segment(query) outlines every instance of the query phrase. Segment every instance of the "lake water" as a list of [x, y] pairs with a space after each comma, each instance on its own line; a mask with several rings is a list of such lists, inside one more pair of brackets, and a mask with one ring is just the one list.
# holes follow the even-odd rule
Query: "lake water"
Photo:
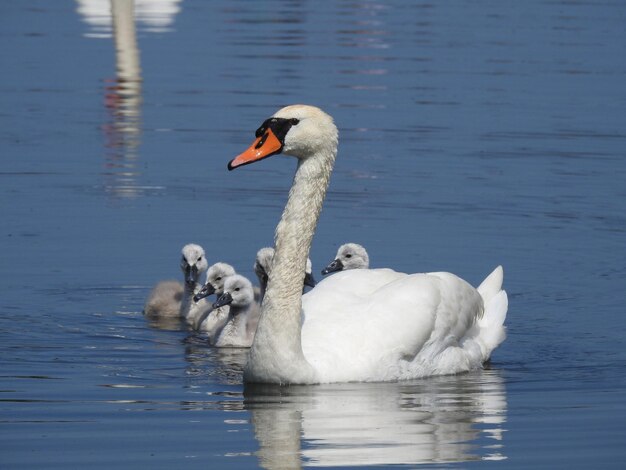
[[[131, 4], [116, 0], [113, 28], [110, 1], [23, 0], [0, 4], [0, 146], [2, 161], [0, 179], [0, 468], [297, 468], [301, 467], [622, 468], [626, 459], [626, 91], [626, 3], [622, 1], [336, 1], [138, 1], [135, 6], [136, 24], [128, 20]], [[181, 325], [149, 323], [140, 313], [150, 288], [160, 280], [179, 277], [180, 248], [191, 241], [203, 245], [211, 262], [228, 261], [250, 278], [256, 249], [270, 244], [292, 179], [293, 161], [278, 157], [228, 173], [226, 163], [249, 145], [259, 124], [283, 105], [300, 102], [318, 105], [334, 116], [340, 130], [339, 156], [311, 252], [316, 277], [342, 242], [355, 241], [368, 247], [372, 266], [408, 271], [452, 271], [476, 285], [498, 264], [503, 264], [509, 297], [508, 336], [484, 371], [401, 383], [289, 387], [243, 387], [245, 351], [211, 349], [204, 338]]]

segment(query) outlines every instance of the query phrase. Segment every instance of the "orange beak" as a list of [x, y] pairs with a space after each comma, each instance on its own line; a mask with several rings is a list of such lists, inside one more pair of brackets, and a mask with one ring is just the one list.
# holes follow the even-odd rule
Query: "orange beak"
[[238, 167], [258, 161], [280, 152], [283, 145], [271, 129], [268, 128], [262, 136], [256, 139], [250, 147], [231, 161], [228, 165], [228, 169], [232, 170]]

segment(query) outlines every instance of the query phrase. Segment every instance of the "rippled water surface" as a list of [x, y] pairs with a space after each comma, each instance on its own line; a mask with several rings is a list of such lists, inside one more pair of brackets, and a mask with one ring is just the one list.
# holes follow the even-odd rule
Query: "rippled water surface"
[[[626, 4], [621, 1], [487, 1], [483, 2], [365, 1], [139, 1], [133, 6], [129, 0], [5, 1], [0, 6], [0, 147], [3, 163], [0, 176], [0, 468], [148, 467], [155, 468], [267, 468], [392, 466], [474, 468], [620, 468], [626, 460], [626, 355], [624, 348], [626, 289]], [[282, 105], [301, 102], [318, 105], [334, 116], [340, 130], [339, 155], [311, 252], [315, 275], [332, 259], [339, 244], [352, 240], [368, 247], [372, 266], [409, 271], [452, 271], [476, 285], [498, 264], [503, 264], [509, 297], [508, 336], [484, 371], [401, 383], [289, 387], [243, 387], [241, 378], [246, 351], [208, 348], [205, 338], [178, 323], [149, 322], [140, 314], [149, 289], [160, 280], [179, 277], [180, 248], [191, 241], [204, 245], [211, 262], [224, 260], [250, 278], [256, 249], [270, 244], [291, 180], [293, 161], [278, 157], [229, 173], [225, 164], [251, 143], [256, 127]]]

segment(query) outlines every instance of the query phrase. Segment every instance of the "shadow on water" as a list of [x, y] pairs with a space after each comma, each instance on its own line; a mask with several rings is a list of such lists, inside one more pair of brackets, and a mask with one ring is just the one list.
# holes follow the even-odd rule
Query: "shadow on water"
[[244, 408], [250, 412], [256, 438], [261, 446], [258, 455], [262, 467], [271, 469], [298, 468], [305, 466], [341, 466], [402, 465], [505, 459], [503, 437], [507, 406], [505, 389], [502, 378], [497, 370], [487, 370], [472, 373], [404, 383], [340, 384], [284, 387], [261, 385], [246, 385], [244, 391]]

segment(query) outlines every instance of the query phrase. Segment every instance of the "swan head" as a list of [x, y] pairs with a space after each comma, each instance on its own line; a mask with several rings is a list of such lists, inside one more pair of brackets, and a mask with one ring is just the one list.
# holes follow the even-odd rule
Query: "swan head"
[[352, 269], [365, 269], [369, 268], [369, 257], [367, 252], [363, 246], [355, 243], [348, 243], [339, 247], [335, 260], [330, 263], [327, 267], [322, 270], [322, 276], [333, 272]]
[[243, 276], [235, 274], [226, 278], [223, 289], [223, 293], [221, 294], [213, 305], [214, 310], [215, 309], [225, 305], [230, 305], [233, 307], [245, 307], [254, 302], [254, 294], [253, 287], [250, 281]]
[[332, 153], [336, 150], [338, 139], [338, 131], [331, 117], [319, 108], [307, 105], [290, 105], [279, 110], [271, 117], [265, 120], [255, 133], [256, 138], [252, 145], [244, 152], [231, 161], [228, 165], [229, 170], [281, 153], [301, 159], [305, 159], [324, 151]]
[[200, 290], [194, 296], [194, 301], [196, 302], [214, 293], [220, 296], [223, 292], [225, 280], [230, 276], [235, 275], [235, 270], [230, 264], [219, 262], [213, 265], [208, 269], [206, 281]]
[[[271, 265], [274, 254], [274, 248], [269, 247], [265, 247], [260, 249], [257, 253], [254, 265], [254, 270], [259, 280], [260, 286], [266, 286], [268, 282]], [[312, 265], [311, 260], [307, 258], [305, 270], [304, 286], [315, 287], [316, 282], [312, 273]]]
[[184, 273], [185, 283], [190, 286], [195, 286], [195, 284], [199, 282], [200, 275], [206, 271], [208, 267], [208, 265], [203, 248], [196, 244], [188, 244], [183, 247], [180, 267], [183, 273]]

